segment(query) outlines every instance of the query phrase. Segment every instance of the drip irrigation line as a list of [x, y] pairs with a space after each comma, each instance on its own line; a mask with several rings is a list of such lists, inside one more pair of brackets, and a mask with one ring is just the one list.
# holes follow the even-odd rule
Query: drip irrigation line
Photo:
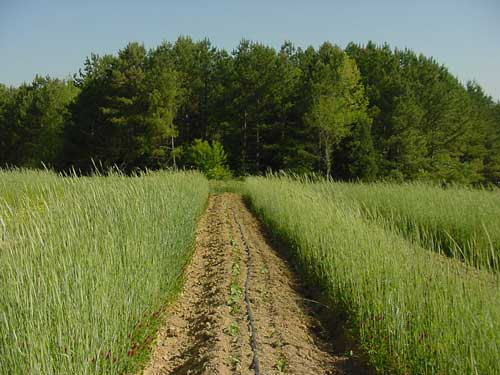
[[247, 252], [247, 276], [245, 282], [245, 301], [247, 309], [248, 321], [248, 325], [251, 332], [251, 341], [250, 343], [253, 354], [252, 367], [254, 370], [256, 375], [261, 375], [260, 369], [258, 353], [257, 347], [256, 330], [250, 301], [249, 292], [250, 277], [252, 269], [252, 256], [251, 251], [246, 238], [244, 234], [242, 226], [240, 222], [238, 221], [236, 213], [233, 207], [231, 207], [233, 214], [234, 219], [238, 227], [245, 247]]

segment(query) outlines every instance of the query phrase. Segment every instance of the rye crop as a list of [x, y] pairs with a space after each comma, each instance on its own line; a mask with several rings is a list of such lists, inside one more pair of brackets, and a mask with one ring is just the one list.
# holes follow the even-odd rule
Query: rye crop
[[451, 186], [444, 189], [440, 187], [422, 183], [413, 183], [399, 184], [383, 182], [369, 184], [357, 183], [338, 183], [328, 182], [316, 184], [315, 187], [324, 194], [333, 196], [341, 200], [350, 200], [359, 204], [365, 217], [385, 225], [424, 247], [453, 258], [459, 259], [470, 265], [495, 272], [500, 271], [500, 189], [488, 190], [478, 189], [462, 186]]
[[430, 251], [375, 222], [367, 219], [357, 203], [334, 194], [326, 195], [309, 182], [292, 180], [288, 178], [247, 178], [244, 191], [253, 208], [275, 236], [280, 237], [288, 246], [291, 257], [307, 280], [323, 295], [324, 302], [338, 315], [358, 338], [370, 361], [381, 373], [420, 374], [500, 374], [500, 291], [489, 272], [470, 267], [454, 259], [447, 258]]
[[116, 174], [105, 177], [62, 177], [48, 172], [0, 171], [0, 369], [10, 374], [118, 374], [132, 371], [138, 353], [149, 345], [155, 333], [144, 326], [157, 316], [163, 304], [170, 299], [178, 288], [184, 266], [190, 255], [197, 218], [204, 209], [208, 195], [208, 183], [201, 174], [160, 172], [131, 177]]

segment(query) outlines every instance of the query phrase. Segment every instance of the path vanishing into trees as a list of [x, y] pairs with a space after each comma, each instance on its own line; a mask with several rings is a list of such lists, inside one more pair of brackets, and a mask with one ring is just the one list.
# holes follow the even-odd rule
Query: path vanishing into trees
[[322, 305], [306, 297], [305, 289], [291, 267], [281, 254], [280, 247], [267, 237], [262, 226], [246, 207], [241, 197], [234, 194], [223, 194], [210, 196], [207, 210], [199, 221], [196, 238], [196, 247], [191, 261], [186, 270], [184, 287], [176, 303], [170, 307], [166, 324], [159, 331], [155, 350], [144, 374], [305, 374], [368, 374], [372, 372], [342, 336], [341, 329], [334, 329], [321, 317], [329, 314]]

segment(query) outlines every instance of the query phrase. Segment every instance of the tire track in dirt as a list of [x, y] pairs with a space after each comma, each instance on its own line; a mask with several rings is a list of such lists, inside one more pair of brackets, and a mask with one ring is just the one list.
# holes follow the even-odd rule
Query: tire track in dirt
[[[169, 311], [167, 323], [158, 333], [156, 348], [144, 375], [167, 374], [255, 374], [253, 363], [255, 353], [258, 357], [261, 374], [365, 374], [373, 372], [362, 364], [346, 365], [351, 359], [335, 354], [334, 337], [329, 337], [321, 322], [306, 305], [300, 293], [300, 283], [286, 262], [270, 244], [261, 225], [245, 206], [241, 197], [234, 194], [223, 194], [210, 197], [208, 207], [198, 226], [195, 251], [186, 272], [184, 288], [177, 302]], [[245, 301], [245, 285], [248, 281], [248, 297], [254, 320], [256, 351], [252, 351], [252, 330]], [[249, 255], [252, 261], [249, 269]]]

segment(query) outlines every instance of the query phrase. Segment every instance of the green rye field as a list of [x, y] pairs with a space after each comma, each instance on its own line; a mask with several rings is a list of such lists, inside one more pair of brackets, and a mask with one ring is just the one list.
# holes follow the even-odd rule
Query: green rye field
[[[403, 210], [397, 187], [391, 190], [385, 185], [369, 187], [357, 186], [350, 192], [351, 185], [340, 185], [333, 183], [316, 184], [284, 178], [248, 178], [243, 189], [252, 206], [273, 234], [285, 241], [293, 258], [302, 272], [322, 293], [327, 304], [348, 322], [373, 364], [381, 373], [422, 374], [500, 374], [500, 292], [496, 276], [467, 266], [459, 261], [445, 258], [406, 239], [397, 231], [388, 230], [386, 217], [381, 223], [372, 217], [366, 219], [365, 211], [354, 197], [369, 197], [373, 191], [391, 207]], [[475, 193], [480, 203], [477, 207], [469, 205], [462, 209], [479, 217], [481, 205], [496, 205], [499, 197], [489, 193], [466, 190], [458, 192], [470, 199]], [[460, 222], [468, 234], [481, 233], [482, 225], [465, 217], [451, 217], [449, 223]], [[438, 193], [442, 205], [452, 206], [457, 199], [456, 190]], [[415, 221], [421, 220], [422, 211], [415, 207]], [[437, 226], [429, 212], [427, 220], [429, 227]], [[458, 214], [460, 208], [446, 215]], [[487, 220], [492, 209], [484, 213]], [[437, 218], [447, 214], [439, 212]], [[428, 196], [424, 190], [421, 197]], [[408, 189], [423, 189], [417, 186]], [[409, 208], [405, 213], [411, 216]]]
[[281, 240], [302, 278], [318, 292], [318, 296], [350, 338], [359, 344], [370, 365], [381, 373], [410, 374], [500, 374], [500, 296], [498, 272], [498, 232], [499, 192], [455, 187], [446, 189], [420, 184], [401, 185], [382, 183], [367, 185], [316, 181], [286, 177], [249, 177], [242, 181], [208, 182], [201, 174], [193, 172], [153, 172], [129, 178], [120, 174], [89, 177], [64, 177], [51, 172], [19, 171], [0, 171], [0, 368], [11, 374], [119, 374], [138, 373], [147, 360], [166, 305], [174, 301], [182, 283], [183, 270], [192, 252], [196, 221], [206, 207], [209, 193], [236, 192], [242, 194], [273, 237]]
[[422, 183], [395, 184], [382, 182], [370, 184], [337, 182], [315, 184], [316, 190], [337, 200], [348, 201], [353, 205], [357, 203], [360, 207], [364, 216], [375, 222], [383, 223], [415, 242], [423, 246], [448, 256], [462, 260], [468, 264], [495, 272], [500, 271], [500, 191], [453, 186], [445, 189]]
[[171, 299], [178, 288], [183, 267], [189, 258], [197, 218], [204, 209], [208, 193], [208, 183], [200, 173], [153, 173], [131, 178], [116, 174], [106, 177], [59, 177], [52, 173], [22, 171], [0, 172], [0, 374], [116, 374], [131, 372], [138, 357], [133, 354], [150, 343], [160, 308]]

